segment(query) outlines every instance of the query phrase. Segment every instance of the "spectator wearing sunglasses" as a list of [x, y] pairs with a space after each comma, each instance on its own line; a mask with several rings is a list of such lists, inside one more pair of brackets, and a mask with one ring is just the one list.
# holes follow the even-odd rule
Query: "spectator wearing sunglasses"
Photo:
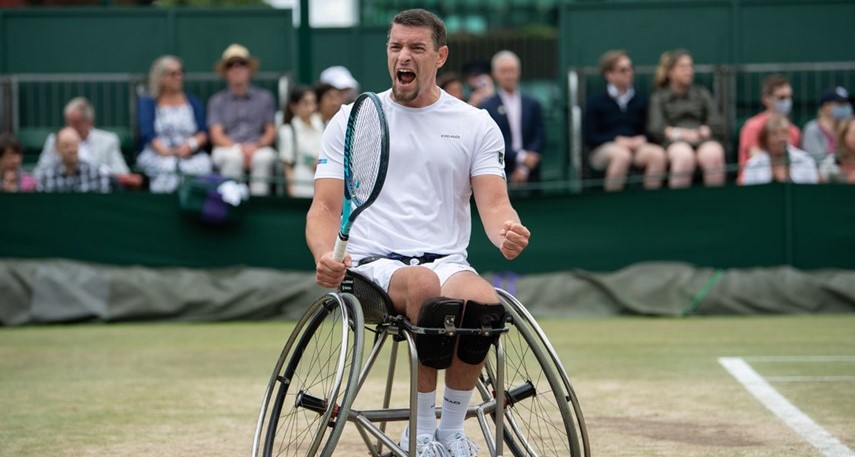
[[[773, 74], [763, 80], [761, 90], [761, 101], [766, 110], [748, 119], [743, 126], [740, 132], [739, 139], [738, 162], [739, 166], [739, 182], [741, 182], [745, 166], [748, 160], [760, 150], [759, 141], [759, 135], [770, 115], [777, 113], [786, 117], [790, 115], [793, 105], [793, 90], [788, 79], [784, 75]], [[791, 123], [789, 127], [789, 142], [792, 146], [799, 147], [801, 140], [801, 132], [799, 128]]]
[[268, 195], [270, 190], [270, 182], [276, 157], [276, 153], [272, 146], [276, 140], [277, 134], [275, 126], [275, 101], [271, 92], [251, 85], [251, 77], [259, 68], [259, 61], [251, 56], [247, 48], [238, 44], [232, 44], [224, 51], [221, 59], [216, 65], [216, 71], [226, 79], [228, 87], [212, 96], [208, 103], [208, 127], [213, 146], [212, 159], [215, 166], [224, 177], [240, 178], [246, 170], [250, 172], [250, 194], [255, 195]]
[[179, 172], [184, 175], [205, 175], [212, 172], [211, 158], [202, 149], [207, 142], [207, 136], [204, 107], [198, 98], [185, 92], [183, 88], [184, 74], [182, 62], [178, 57], [167, 55], [154, 60], [149, 73], [149, 94], [139, 100], [139, 129], [141, 137], [142, 149], [136, 163], [150, 178], [150, 188], [152, 192], [164, 193], [173, 192], [179, 185]]
[[624, 50], [614, 50], [605, 53], [600, 60], [600, 70], [607, 83], [606, 89], [592, 94], [587, 101], [583, 124], [584, 139], [590, 151], [589, 163], [592, 168], [605, 173], [604, 190], [609, 191], [623, 190], [630, 167], [634, 166], [644, 170], [644, 188], [655, 189], [661, 187], [667, 163], [664, 150], [661, 146], [651, 143], [645, 134], [648, 105], [646, 98], [636, 93], [633, 84], [633, 69], [632, 62]]

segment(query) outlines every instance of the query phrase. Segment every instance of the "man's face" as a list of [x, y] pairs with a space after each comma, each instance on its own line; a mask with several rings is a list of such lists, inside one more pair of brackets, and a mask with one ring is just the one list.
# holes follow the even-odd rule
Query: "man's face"
[[63, 129], [58, 133], [56, 140], [56, 149], [60, 156], [62, 162], [66, 167], [76, 166], [78, 162], [78, 151], [80, 139], [79, 138], [74, 131]]
[[248, 85], [251, 76], [250, 65], [248, 61], [240, 59], [231, 59], [226, 65], [225, 75], [227, 82], [231, 85]]
[[769, 110], [774, 110], [775, 108], [776, 102], [788, 100], [792, 100], [793, 92], [792, 88], [789, 84], [785, 84], [774, 89], [771, 95], [763, 96], [763, 102], [764, 106]]
[[520, 78], [520, 70], [518, 62], [515, 59], [508, 57], [498, 59], [493, 70], [493, 76], [496, 81], [497, 85], [506, 91], [511, 92], [515, 91]]
[[632, 62], [627, 56], [621, 56], [614, 65], [611, 70], [605, 73], [605, 79], [611, 84], [621, 89], [626, 89], [632, 86], [634, 73]]
[[87, 138], [90, 131], [93, 126], [91, 120], [85, 119], [82, 113], [78, 111], [72, 111], [65, 115], [66, 126], [70, 127], [76, 131], [81, 138]]
[[436, 71], [444, 64], [448, 54], [447, 45], [435, 50], [431, 29], [424, 27], [412, 27], [399, 24], [393, 24], [389, 36], [389, 41], [387, 45], [387, 55], [388, 67], [392, 81], [392, 88], [394, 100], [406, 106], [421, 107], [431, 104], [434, 100], [434, 96], [438, 93], [436, 85]]

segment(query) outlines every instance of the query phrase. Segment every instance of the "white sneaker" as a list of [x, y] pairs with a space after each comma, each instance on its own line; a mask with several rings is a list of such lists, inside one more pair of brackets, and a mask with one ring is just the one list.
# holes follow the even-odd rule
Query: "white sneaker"
[[[437, 441], [433, 435], [427, 434], [421, 434], [416, 437], [416, 457], [448, 457], [446, 450], [442, 444]], [[399, 442], [399, 447], [406, 453], [409, 451], [409, 431], [406, 427]]]
[[455, 433], [442, 442], [447, 452], [448, 457], [475, 457], [481, 448], [464, 434], [460, 432], [455, 432]]

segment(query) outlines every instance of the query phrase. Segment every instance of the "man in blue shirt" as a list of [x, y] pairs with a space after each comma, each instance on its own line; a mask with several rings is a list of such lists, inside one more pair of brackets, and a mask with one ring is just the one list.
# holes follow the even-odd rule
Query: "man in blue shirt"
[[647, 100], [633, 89], [633, 65], [625, 51], [617, 50], [605, 53], [600, 60], [600, 68], [603, 76], [608, 84], [606, 89], [592, 94], [587, 101], [583, 124], [583, 136], [589, 151], [589, 163], [592, 169], [605, 172], [604, 188], [608, 191], [618, 191], [623, 189], [631, 165], [645, 170], [644, 187], [650, 189], [661, 187], [666, 165], [665, 152], [661, 146], [651, 143], [645, 135], [645, 130], [647, 111]]

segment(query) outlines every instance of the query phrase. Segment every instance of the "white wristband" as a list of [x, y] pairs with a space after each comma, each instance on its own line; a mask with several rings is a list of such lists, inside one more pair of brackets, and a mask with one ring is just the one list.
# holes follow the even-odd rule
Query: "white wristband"
[[193, 152], [197, 151], [199, 147], [199, 143], [198, 139], [194, 136], [187, 140], [187, 143], [191, 150], [191, 152]]
[[681, 135], [681, 131], [680, 128], [674, 127], [672, 130], [672, 139], [676, 141], [677, 140], [679, 140]]

